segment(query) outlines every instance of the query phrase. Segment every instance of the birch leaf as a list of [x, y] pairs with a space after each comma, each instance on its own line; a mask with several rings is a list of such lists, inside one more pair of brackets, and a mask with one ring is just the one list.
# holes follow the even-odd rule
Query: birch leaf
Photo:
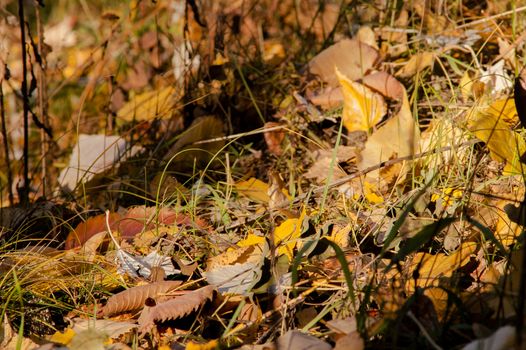
[[[419, 138], [419, 132], [415, 125], [410, 108], [406, 92], [404, 91], [402, 99], [402, 105], [400, 110], [397, 115], [387, 121], [384, 125], [371, 135], [367, 141], [364, 149], [361, 153], [361, 159], [357, 166], [360, 171], [370, 167], [391, 159], [399, 158], [413, 155]], [[404, 167], [396, 172], [388, 171], [387, 166], [383, 171], [390, 176], [382, 180], [389, 182], [396, 176], [408, 170]], [[378, 180], [381, 172], [377, 170], [368, 173], [367, 179]]]
[[342, 116], [344, 125], [348, 131], [365, 131], [369, 132], [374, 125], [379, 122], [387, 110], [385, 102], [382, 96], [374, 92], [366, 86], [351, 80], [344, 75], [337, 69], [335, 70], [342, 88], [344, 101], [343, 114]]
[[511, 129], [507, 120], [513, 120], [516, 113], [514, 99], [505, 99], [503, 100], [498, 100], [487, 106], [474, 106], [468, 112], [468, 128], [477, 138], [485, 143], [489, 149], [491, 158], [500, 162], [506, 162], [504, 170], [504, 174], [521, 174], [523, 171], [523, 166], [520, 160], [521, 156], [526, 152], [526, 143], [520, 134]]

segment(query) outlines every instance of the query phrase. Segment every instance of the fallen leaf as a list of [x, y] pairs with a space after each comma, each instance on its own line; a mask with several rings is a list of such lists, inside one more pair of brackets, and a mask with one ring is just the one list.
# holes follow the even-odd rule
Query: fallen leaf
[[381, 95], [374, 92], [364, 85], [353, 81], [346, 77], [337, 68], [336, 73], [342, 88], [344, 99], [343, 115], [342, 116], [344, 125], [348, 131], [363, 131], [370, 132], [373, 126], [375, 126], [387, 112], [385, 102]]
[[486, 338], [473, 341], [468, 344], [461, 349], [464, 350], [501, 350], [514, 349], [516, 342], [516, 332], [515, 327], [509, 325], [503, 326], [498, 329], [490, 336]]
[[284, 334], [277, 339], [276, 344], [277, 349], [300, 350], [308, 350], [312, 349], [321, 350], [331, 350], [332, 346], [325, 342], [313, 336], [304, 333], [297, 330], [290, 330]]
[[128, 150], [129, 146], [127, 142], [119, 136], [95, 135], [80, 134], [78, 140], [77, 145], [74, 146], [68, 166], [61, 171], [58, 181], [62, 188], [68, 191], [73, 191], [80, 183], [84, 183], [88, 181], [95, 175], [109, 169], [132, 154]]
[[419, 73], [425, 69], [432, 66], [435, 58], [435, 54], [431, 52], [420, 52], [415, 55], [411, 56], [411, 57], [405, 64], [396, 74], [396, 76], [403, 78], [411, 77]]
[[[281, 156], [283, 152], [281, 145], [285, 137], [285, 132], [282, 130], [276, 130], [274, 131], [264, 131], [264, 137], [265, 141], [270, 152], [271, 153], [277, 156]], [[268, 129], [281, 126], [281, 124], [274, 122], [267, 122], [264, 126], [265, 129]]]
[[[251, 200], [257, 202], [264, 203], [268, 203], [270, 199], [268, 193], [269, 189], [269, 185], [262, 181], [255, 178], [251, 178], [245, 181], [240, 181], [235, 184], [235, 187], [238, 193], [249, 198]], [[290, 200], [290, 196], [284, 188], [283, 192]]]
[[[419, 142], [419, 131], [415, 124], [406, 94], [404, 90], [401, 109], [394, 117], [390, 119], [380, 128], [369, 137], [360, 155], [361, 160], [357, 164], [358, 170], [363, 170], [391, 159], [405, 157], [414, 155]], [[408, 170], [408, 166], [403, 166], [399, 171], [390, 174], [389, 178], [381, 178], [381, 171], [377, 170], [369, 172], [366, 177], [370, 183], [374, 183], [378, 181], [389, 183], [398, 178], [403, 176]]]
[[167, 118], [171, 117], [174, 110], [173, 106], [176, 100], [176, 89], [170, 85], [157, 90], [149, 91], [143, 93], [135, 96], [118, 111], [117, 115], [118, 121], [123, 122], [152, 120], [156, 118]]
[[306, 212], [304, 208], [299, 218], [294, 218], [288, 219], [275, 228], [274, 233], [274, 243], [277, 248], [278, 246], [278, 255], [286, 254], [291, 262], [294, 256], [293, 249], [298, 243], [300, 237], [303, 232], [303, 224], [306, 217]]
[[504, 99], [495, 101], [489, 105], [475, 106], [470, 109], [467, 114], [468, 129], [480, 140], [485, 142], [490, 152], [490, 156], [497, 161], [506, 163], [504, 170], [506, 174], [523, 174], [523, 166], [520, 159], [526, 151], [526, 143], [520, 134], [510, 129], [509, 124], [504, 120], [512, 120], [516, 112], [513, 99]]
[[338, 78], [335, 72], [335, 68], [339, 70], [342, 75], [346, 76], [349, 80], [354, 81], [362, 78], [373, 66], [378, 57], [378, 52], [372, 47], [366, 44], [362, 43], [357, 39], [345, 39], [329, 47], [317, 55], [309, 62], [308, 67], [310, 73], [318, 76], [324, 82], [333, 87], [338, 86]]
[[231, 265], [218, 266], [203, 273], [206, 280], [209, 284], [216, 287], [221, 293], [236, 294], [244, 294], [250, 291], [262, 277], [262, 266], [263, 256], [260, 256], [260, 262], [252, 262], [238, 263]]
[[151, 298], [156, 299], [158, 295], [161, 295], [175, 289], [181, 285], [182, 281], [164, 281], [138, 286], [130, 288], [112, 296], [105, 305], [102, 310], [103, 315], [107, 316], [111, 316], [122, 313], [135, 311], [141, 309], [147, 298]]
[[141, 332], [145, 332], [157, 322], [162, 322], [179, 318], [185, 316], [194, 311], [208, 301], [212, 299], [216, 290], [214, 286], [206, 286], [199, 289], [191, 291], [187, 291], [187, 293], [165, 302], [157, 304], [150, 308], [149, 312], [144, 315], [141, 314], [138, 320], [139, 327]]
[[361, 336], [356, 330], [338, 339], [333, 350], [363, 350], [365, 346], [365, 342]]
[[395, 100], [400, 100], [404, 97], [405, 90], [404, 86], [395, 78], [391, 75], [385, 72], [377, 72], [367, 75], [362, 79], [362, 83], [368, 87], [379, 93], [385, 97]]
[[163, 160], [170, 163], [170, 168], [176, 171], [186, 172], [193, 171], [195, 167], [202, 169], [212, 166], [210, 164], [215, 158], [225, 144], [225, 140], [221, 139], [224, 135], [224, 124], [222, 120], [215, 116], [210, 115], [197, 118], [193, 122], [178, 138], [176, 142], [164, 156]]
[[185, 350], [213, 350], [219, 348], [219, 342], [216, 340], [211, 340], [207, 342], [202, 344], [201, 344], [191, 341], [186, 344]]

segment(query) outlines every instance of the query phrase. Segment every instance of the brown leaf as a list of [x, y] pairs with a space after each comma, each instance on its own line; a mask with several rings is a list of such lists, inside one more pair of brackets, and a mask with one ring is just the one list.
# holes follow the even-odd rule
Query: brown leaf
[[[106, 225], [106, 218], [104, 214], [102, 214], [91, 218], [77, 225], [75, 229], [69, 233], [65, 243], [65, 249], [71, 249], [82, 245], [86, 242], [93, 236], [96, 234], [107, 230]], [[121, 219], [121, 215], [117, 213], [112, 213], [109, 217], [109, 223], [112, 230], [116, 229], [118, 225], [118, 221]]]
[[[264, 131], [264, 138], [268, 148], [271, 153], [277, 156], [281, 156], [283, 152], [281, 145], [285, 137], [285, 134], [283, 130], [277, 130], [273, 131]], [[265, 129], [282, 126], [281, 124], [274, 122], [267, 122], [264, 126]]]
[[362, 43], [356, 39], [345, 39], [331, 46], [320, 53], [309, 62], [308, 67], [310, 73], [318, 76], [323, 81], [334, 87], [338, 86], [338, 78], [335, 72], [335, 67], [350, 80], [354, 81], [362, 78], [365, 73], [372, 68], [379, 55], [377, 50], [366, 44]]
[[356, 331], [353, 332], [348, 334], [342, 337], [337, 340], [335, 345], [334, 350], [363, 350], [365, 346], [364, 344], [364, 340], [361, 338], [360, 334]]
[[112, 296], [105, 305], [102, 311], [104, 316], [111, 316], [117, 314], [138, 310], [142, 308], [146, 299], [149, 298], [155, 298], [160, 294], [166, 293], [181, 285], [182, 281], [162, 281], [151, 284], [133, 287]]
[[393, 99], [398, 100], [402, 99], [404, 94], [405, 89], [401, 83], [395, 78], [389, 74], [385, 72], [376, 72], [363, 77], [362, 83], [372, 89], [386, 97]]
[[216, 153], [220, 151], [225, 144], [225, 140], [219, 140], [207, 142], [201, 142], [223, 137], [224, 135], [224, 124], [222, 120], [214, 116], [205, 116], [195, 119], [191, 126], [184, 131], [176, 142], [170, 149], [162, 160], [170, 162], [171, 169], [178, 171], [192, 171], [195, 166], [204, 168], [212, 165], [208, 164], [213, 160]]
[[415, 75], [419, 73], [427, 67], [431, 67], [434, 63], [435, 57], [435, 53], [431, 52], [420, 52], [409, 59], [406, 63], [395, 75], [403, 78], [407, 78]]
[[206, 286], [188, 293], [165, 302], [158, 304], [150, 309], [148, 313], [145, 314], [145, 317], [141, 316], [138, 321], [142, 333], [147, 330], [157, 322], [162, 322], [182, 317], [192, 312], [202, 305], [207, 301], [212, 299], [215, 291], [215, 286]]

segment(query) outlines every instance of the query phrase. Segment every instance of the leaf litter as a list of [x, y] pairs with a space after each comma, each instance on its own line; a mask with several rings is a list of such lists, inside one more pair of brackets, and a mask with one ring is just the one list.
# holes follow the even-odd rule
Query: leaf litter
[[[498, 348], [496, 342], [516, 347], [523, 338], [522, 274], [524, 210], [524, 89], [521, 57], [524, 53], [524, 7], [511, 12], [488, 0], [488, 10], [474, 3], [463, 4], [461, 13], [422, 0], [393, 7], [384, 2], [358, 4], [254, 0], [247, 3], [162, 1], [115, 5], [112, 9], [96, 2], [73, 18], [60, 13], [62, 4], [44, 16], [44, 47], [29, 60], [35, 82], [43, 79], [37, 69], [44, 71], [48, 90], [36, 86], [35, 119], [31, 124], [30, 145], [39, 145], [47, 127], [56, 132], [42, 162], [31, 157], [31, 207], [15, 206], [2, 196], [1, 227], [1, 294], [5, 304], [2, 347], [37, 338], [73, 349], [86, 345], [104, 350], [109, 339], [122, 347], [207, 349], [228, 348], [360, 349], [393, 347]], [[6, 165], [0, 173], [0, 186], [6, 195], [24, 181], [7, 156], [22, 156], [23, 134], [17, 128], [17, 91], [23, 79], [16, 15], [0, 24], [10, 54], [1, 46], [3, 109], [9, 128], [9, 149], [0, 159]], [[45, 110], [53, 119], [39, 124]]]

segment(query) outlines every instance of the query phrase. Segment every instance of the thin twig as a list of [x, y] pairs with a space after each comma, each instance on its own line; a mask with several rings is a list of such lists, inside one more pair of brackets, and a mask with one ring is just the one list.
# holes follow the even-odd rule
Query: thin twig
[[19, 190], [20, 202], [26, 206], [29, 202], [29, 156], [28, 152], [29, 148], [29, 122], [28, 118], [29, 112], [29, 103], [27, 87], [27, 62], [25, 26], [25, 21], [23, 0], [18, 0], [18, 10], [21, 37], [20, 39], [22, 54], [22, 74], [23, 74], [21, 87], [23, 100], [23, 123], [24, 128], [23, 163], [23, 176], [24, 184]]
[[4, 155], [6, 164], [7, 178], [8, 191], [9, 205], [12, 207], [14, 204], [13, 188], [12, 171], [10, 159], [9, 148], [8, 135], [7, 131], [5, 110], [4, 101], [3, 89], [2, 85], [3, 81], [3, 77], [0, 77], [0, 112], [1, 126], [2, 130], [1, 131], [4, 147]]

